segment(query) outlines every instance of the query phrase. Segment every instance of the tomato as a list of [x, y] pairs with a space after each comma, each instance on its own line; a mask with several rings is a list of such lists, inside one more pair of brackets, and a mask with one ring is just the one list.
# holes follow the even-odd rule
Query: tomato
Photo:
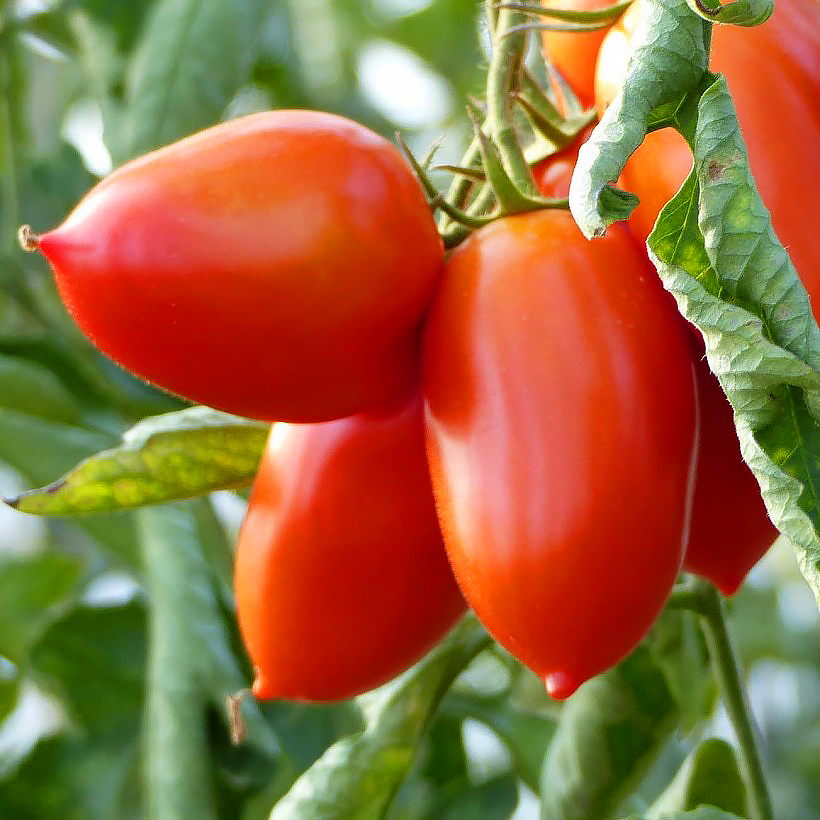
[[[542, 42], [546, 56], [567, 80], [584, 106], [588, 107], [593, 104], [596, 57], [608, 29], [599, 29], [582, 33], [576, 32], [542, 31]], [[547, 8], [568, 9], [575, 11], [593, 11], [612, 5], [613, 0], [541, 0], [541, 5]], [[549, 18], [544, 18], [544, 22], [549, 22]]]
[[254, 115], [219, 125], [123, 166], [94, 188], [59, 228], [40, 237], [38, 245], [53, 266], [59, 291], [73, 317], [93, 343], [127, 369], [170, 392], [243, 416], [290, 421], [320, 421], [347, 415], [416, 390], [419, 327], [443, 265], [443, 249], [421, 188], [395, 147], [359, 124], [327, 113], [283, 110]]
[[[753, 172], [780, 239], [784, 242], [811, 297], [816, 315], [820, 304], [820, 252], [805, 214], [816, 211], [820, 177], [820, 166], [806, 159], [813, 155], [820, 126], [820, 22], [816, 6], [803, 0], [781, 0], [768, 23], [749, 29], [715, 25], [713, 41], [713, 69], [724, 73], [734, 100]], [[741, 457], [730, 406], [702, 357], [702, 341], [695, 352], [702, 417], [701, 450], [685, 568], [714, 582], [727, 596], [734, 593], [755, 563], [762, 557], [777, 535], [767, 513], [756, 481]], [[692, 167], [691, 153], [682, 137], [670, 128], [649, 135], [625, 167], [620, 184], [639, 195], [641, 203], [629, 223], [641, 240], [647, 238], [660, 210], [679, 188]], [[629, 9], [605, 39], [598, 61], [596, 93], [599, 111], [614, 97], [623, 79], [632, 36], [645, 6], [639, 0]]]
[[570, 145], [537, 164], [533, 168], [533, 176], [539, 191], [543, 196], [553, 198], [564, 198], [568, 196], [570, 183], [581, 145], [588, 139], [593, 129], [589, 126], [583, 130]]
[[689, 543], [685, 556], [683, 568], [711, 581], [726, 595], [734, 595], [751, 568], [760, 560], [776, 538], [777, 532], [766, 511], [756, 479], [742, 458], [734, 425], [732, 410], [715, 376], [711, 372], [703, 359], [696, 362], [701, 424], [700, 437], [701, 444], [693, 505]]
[[440, 533], [425, 456], [421, 400], [417, 397], [403, 407], [312, 425], [274, 424], [256, 480], [238, 542], [235, 572], [235, 585], [240, 630], [257, 671], [253, 693], [263, 699], [278, 697], [314, 701], [328, 701], [351, 697], [383, 683], [407, 668], [443, 637], [466, 607], [449, 568]]
[[[820, 301], [820, 244], [816, 240], [814, 223], [805, 215], [816, 213], [820, 202], [820, 164], [815, 160], [820, 124], [820, 6], [813, 0], [779, 0], [769, 21], [754, 28], [714, 25], [712, 69], [724, 74], [735, 103], [752, 170], [763, 200], [771, 213], [775, 232], [786, 247], [813, 300], [816, 315]], [[631, 218], [632, 227], [643, 240], [651, 230], [661, 207], [675, 194], [692, 167], [691, 154], [682, 137], [670, 129], [651, 134], [631, 158], [623, 172], [622, 185], [639, 196], [641, 203]], [[645, 5], [639, 1], [633, 4], [608, 35], [600, 53], [597, 69], [596, 103], [601, 111], [616, 94], [623, 80], [632, 37]]]
[[668, 295], [624, 228], [616, 225], [605, 240], [587, 243], [566, 211], [541, 211], [496, 221], [473, 235], [451, 255], [426, 326], [422, 362], [429, 461], [447, 551], [465, 598], [494, 637], [542, 678], [553, 697], [566, 698], [585, 680], [619, 661], [640, 641], [661, 609], [681, 565], [687, 531], [696, 438], [696, 410], [691, 359], [685, 333]]

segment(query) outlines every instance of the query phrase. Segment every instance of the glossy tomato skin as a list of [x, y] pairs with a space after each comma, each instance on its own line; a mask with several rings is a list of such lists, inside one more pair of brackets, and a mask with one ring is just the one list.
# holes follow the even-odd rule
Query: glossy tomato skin
[[[595, 68], [597, 55], [608, 29], [599, 29], [582, 33], [574, 32], [542, 31], [542, 40], [544, 51], [548, 58], [567, 80], [584, 106], [589, 107], [594, 102]], [[568, 9], [575, 11], [594, 11], [612, 4], [612, 0], [541, 0], [541, 5], [547, 8]], [[545, 22], [549, 22], [549, 18], [544, 18]]]
[[684, 560], [684, 569], [712, 581], [727, 597], [735, 593], [753, 566], [762, 558], [777, 536], [777, 532], [766, 511], [756, 479], [742, 458], [733, 420], [732, 410], [716, 378], [709, 369], [704, 358], [696, 361], [701, 424], [699, 461], [695, 487], [689, 543]]
[[357, 123], [322, 112], [280, 110], [253, 115], [211, 128], [121, 167], [95, 187], [57, 229], [40, 237], [40, 247], [53, 266], [59, 291], [73, 317], [94, 344], [130, 371], [172, 393], [240, 415], [270, 420], [321, 421], [344, 416], [412, 392], [417, 384], [418, 330], [443, 265], [443, 249], [422, 191], [406, 163], [390, 143]]
[[438, 525], [425, 455], [421, 400], [417, 397], [402, 407], [314, 425], [274, 424], [258, 474], [238, 543], [235, 571], [235, 586], [240, 629], [257, 673], [253, 691], [260, 699], [283, 698], [311, 701], [332, 701], [351, 697], [378, 686], [406, 669], [439, 641], [466, 608], [449, 566]]
[[[752, 172], [764, 202], [771, 213], [775, 231], [787, 249], [812, 298], [815, 315], [820, 297], [820, 249], [813, 220], [805, 215], [817, 213], [820, 202], [820, 163], [816, 162], [817, 142], [820, 131], [820, 6], [813, 0], [779, 0], [771, 19], [759, 26], [746, 29], [728, 25], [714, 27], [711, 69], [724, 74], [734, 101]], [[677, 191], [692, 167], [691, 155], [683, 138], [670, 128], [651, 134], [626, 165], [620, 184], [639, 195], [641, 202], [629, 221], [637, 236], [645, 240], [654, 225], [659, 210]], [[637, 0], [612, 29], [602, 46], [597, 67], [596, 104], [602, 112], [622, 84], [634, 32], [646, 5]]]
[[638, 643], [659, 613], [680, 568], [687, 532], [696, 436], [696, 412], [692, 366], [684, 331], [669, 300], [639, 249], [618, 225], [605, 240], [586, 242], [567, 211], [542, 211], [497, 221], [477, 232], [451, 255], [428, 320], [423, 346], [423, 372], [429, 461], [448, 555], [466, 599], [495, 638], [544, 679], [553, 697], [566, 698], [585, 680], [619, 661]]
[[588, 139], [594, 127], [588, 126], [579, 133], [572, 143], [556, 153], [535, 165], [532, 170], [534, 180], [539, 191], [543, 196], [553, 198], [564, 198], [568, 197], [570, 183], [581, 145]]

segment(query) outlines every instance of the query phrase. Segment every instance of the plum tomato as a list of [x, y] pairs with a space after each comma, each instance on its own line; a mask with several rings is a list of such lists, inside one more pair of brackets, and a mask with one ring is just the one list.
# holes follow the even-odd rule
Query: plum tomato
[[641, 640], [662, 608], [681, 565], [686, 542], [696, 456], [697, 420], [693, 367], [683, 324], [647, 260], [622, 226], [616, 226], [605, 239], [588, 243], [566, 211], [542, 211], [495, 221], [472, 235], [449, 259], [425, 329], [421, 361], [429, 462], [446, 549], [465, 598], [494, 637], [543, 679], [554, 698], [567, 698], [582, 682], [620, 660]]
[[442, 544], [425, 455], [421, 401], [418, 396], [403, 406], [318, 424], [273, 426], [240, 533], [236, 557], [235, 586], [240, 629], [257, 673], [253, 690], [259, 699], [284, 698], [312, 701], [330, 701], [351, 697], [378, 686], [403, 671], [439, 641], [465, 609]]
[[310, 422], [342, 417], [417, 391], [419, 328], [444, 263], [442, 245], [421, 187], [395, 147], [363, 126], [335, 115], [312, 111], [279, 110], [252, 115], [218, 125], [124, 165], [91, 190], [60, 227], [33, 240], [50, 261], [61, 296], [78, 325], [96, 346], [137, 376], [180, 396], [240, 415], [262, 419]]

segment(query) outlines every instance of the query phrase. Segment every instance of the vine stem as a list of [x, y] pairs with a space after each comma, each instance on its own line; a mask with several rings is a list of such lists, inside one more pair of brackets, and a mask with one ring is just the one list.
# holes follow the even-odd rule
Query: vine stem
[[493, 46], [487, 80], [487, 118], [492, 136], [498, 148], [505, 169], [517, 189], [525, 194], [533, 195], [537, 193], [532, 175], [518, 140], [513, 120], [513, 92], [518, 86], [527, 44], [527, 33], [523, 31], [510, 34], [509, 30], [523, 19], [521, 13], [507, 8], [499, 8], [492, 34]]
[[750, 708], [746, 691], [742, 678], [741, 664], [728, 629], [723, 601], [715, 586], [705, 581], [698, 580], [681, 586], [674, 590], [669, 603], [674, 608], [691, 610], [701, 616], [706, 641], [713, 667], [728, 714], [736, 735], [740, 749], [740, 768], [745, 781], [752, 820], [774, 820], [772, 803], [764, 773], [757, 738], [758, 731]]

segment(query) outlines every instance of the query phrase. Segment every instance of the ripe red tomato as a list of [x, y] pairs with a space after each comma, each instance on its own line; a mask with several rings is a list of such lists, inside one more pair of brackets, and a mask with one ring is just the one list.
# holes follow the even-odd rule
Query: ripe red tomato
[[[585, 33], [574, 32], [542, 31], [542, 39], [544, 51], [548, 58], [567, 80], [584, 106], [588, 107], [592, 105], [594, 98], [595, 66], [597, 54], [608, 29], [600, 29]], [[541, 5], [547, 8], [568, 9], [575, 11], [594, 11], [613, 4], [614, 0], [541, 0]]]
[[326, 701], [351, 697], [381, 684], [406, 669], [441, 638], [466, 608], [447, 561], [439, 530], [425, 455], [421, 402], [418, 397], [402, 408], [313, 425], [274, 425], [252, 493], [237, 547], [235, 581], [239, 625], [257, 672], [253, 690], [257, 697]]
[[539, 191], [543, 196], [553, 198], [564, 198], [568, 196], [570, 183], [581, 145], [588, 139], [593, 129], [590, 125], [582, 131], [571, 144], [555, 154], [540, 162], [533, 167], [533, 176]]
[[[768, 23], [749, 29], [715, 25], [713, 43], [713, 69], [725, 74], [734, 100], [753, 172], [780, 239], [784, 242], [818, 312], [820, 304], [820, 255], [807, 214], [817, 210], [820, 170], [817, 164], [800, 160], [813, 154], [820, 127], [820, 22], [817, 6], [802, 0], [781, 0]], [[703, 347], [698, 343], [696, 361], [701, 409], [701, 453], [692, 516], [692, 527], [684, 568], [714, 582], [727, 595], [735, 592], [748, 572], [767, 550], [777, 534], [767, 514], [756, 480], [741, 458], [729, 404], [702, 357]], [[661, 208], [675, 194], [692, 167], [691, 154], [682, 137], [671, 129], [650, 134], [625, 167], [620, 184], [639, 195], [641, 202], [629, 222], [642, 241], [648, 236]], [[597, 68], [596, 101], [600, 111], [611, 101], [623, 80], [632, 37], [645, 5], [638, 0], [612, 29], [601, 49]]]
[[[703, 360], [698, 360], [696, 366], [701, 425], [699, 458], [693, 503], [689, 542], [683, 568], [711, 581], [726, 595], [734, 595], [751, 568], [760, 560], [776, 538], [777, 532], [764, 506], [757, 481], [741, 456], [731, 408], [717, 380]], [[701, 354], [703, 350], [702, 340], [698, 337]]]
[[[820, 249], [813, 221], [805, 215], [816, 213], [820, 204], [820, 164], [815, 159], [820, 128], [820, 6], [813, 0], [779, 0], [770, 21], [754, 28], [714, 25], [712, 69], [724, 74], [735, 103], [752, 170], [763, 200], [771, 213], [775, 231], [787, 249], [813, 300], [815, 314], [820, 308]], [[643, 239], [650, 233], [661, 207], [674, 195], [691, 169], [691, 155], [681, 135], [669, 129], [651, 134], [626, 165], [620, 182], [642, 199], [630, 222], [637, 235]], [[601, 49], [597, 69], [596, 100], [600, 112], [611, 101], [623, 81], [633, 35], [645, 5], [637, 0], [612, 29]]]
[[451, 255], [426, 326], [422, 366], [431, 475], [448, 553], [465, 598], [494, 637], [542, 678], [553, 697], [567, 698], [582, 682], [620, 660], [638, 643], [660, 611], [680, 568], [687, 530], [696, 435], [696, 412], [691, 359], [683, 327], [652, 269], [622, 227], [616, 226], [605, 240], [586, 242], [567, 211], [542, 211], [500, 220], [478, 231]]
[[59, 228], [40, 237], [39, 246], [51, 263], [61, 295], [74, 318], [92, 342], [126, 368], [175, 394], [244, 416], [291, 421], [317, 421], [340, 417], [411, 392], [416, 384], [419, 327], [444, 262], [441, 243], [420, 186], [396, 149], [387, 141], [357, 123], [322, 112], [276, 111], [246, 117], [211, 128], [123, 166], [94, 188]]

